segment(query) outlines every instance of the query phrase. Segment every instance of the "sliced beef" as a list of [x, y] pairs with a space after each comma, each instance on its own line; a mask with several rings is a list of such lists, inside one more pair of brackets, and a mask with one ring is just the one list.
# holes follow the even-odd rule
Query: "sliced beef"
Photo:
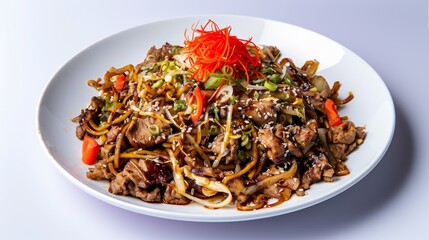
[[260, 129], [258, 132], [258, 136], [257, 138], [260, 143], [267, 149], [267, 155], [270, 160], [276, 164], [283, 162], [285, 159], [285, 155], [286, 151], [285, 148], [280, 139], [275, 136], [272, 130], [273, 129]]
[[350, 121], [343, 121], [343, 122], [339, 124], [339, 125], [332, 128], [332, 132], [333, 138], [332, 136], [333, 143], [337, 143], [350, 144], [354, 142], [356, 135], [356, 129], [354, 123]]
[[161, 202], [162, 198], [161, 194], [161, 190], [158, 186], [151, 189], [143, 189], [136, 186], [132, 183], [131, 182], [129, 183], [128, 192], [129, 194], [126, 195], [131, 195], [141, 199], [142, 200], [146, 202]]
[[359, 139], [364, 139], [366, 135], [366, 132], [364, 127], [356, 127], [356, 138]]
[[320, 93], [316, 91], [307, 91], [303, 92], [303, 95], [307, 97], [306, 99], [310, 105], [310, 106], [314, 106], [313, 107], [321, 112], [323, 112], [325, 111], [324, 106], [324, 100], [321, 96], [321, 93]]
[[302, 149], [304, 153], [309, 150], [309, 148], [313, 145], [315, 138], [316, 140], [317, 133], [316, 135], [317, 131], [314, 122], [311, 123], [306, 125], [300, 128], [299, 132], [296, 133], [294, 137], [296, 141], [299, 145], [301, 149]]
[[314, 183], [319, 182], [321, 179], [322, 173], [322, 169], [318, 166], [317, 165], [312, 167], [305, 172], [302, 177], [301, 188], [305, 189], [309, 189], [311, 184]]
[[195, 152], [193, 152], [188, 155], [184, 157], [184, 161], [185, 161], [187, 165], [191, 166], [193, 169], [193, 167], [202, 166], [204, 165], [201, 159], [198, 158], [195, 154]]
[[115, 141], [117, 136], [118, 136], [121, 130], [121, 128], [119, 126], [115, 125], [113, 125], [109, 130], [106, 135], [106, 139], [105, 142], [107, 143]]
[[176, 192], [172, 186], [168, 185], [167, 184], [163, 197], [163, 202], [170, 204], [181, 205], [185, 205], [190, 203], [190, 200]]
[[171, 52], [173, 45], [169, 44], [170, 43], [165, 43], [161, 48], [157, 48], [154, 46], [153, 46], [148, 50], [145, 61], [139, 64], [141, 66], [145, 66], [151, 64], [153, 64], [161, 60], [162, 59], [169, 59], [172, 57]]
[[336, 143], [338, 144], [329, 144], [329, 147], [330, 151], [335, 158], [338, 159], [342, 160], [346, 160], [347, 157], [349, 145], [341, 143]]
[[277, 113], [274, 108], [275, 103], [273, 101], [265, 99], [266, 100], [262, 99], [258, 101], [254, 100], [248, 101], [246, 101], [246, 104], [241, 106], [241, 114], [259, 126], [262, 126], [270, 122], [275, 122], [277, 119]]
[[263, 46], [262, 51], [263, 55], [262, 53], [261, 61], [268, 63], [271, 63], [275, 61], [280, 55], [280, 51], [277, 47], [273, 46]]
[[332, 181], [332, 178], [334, 174], [334, 169], [327, 161], [326, 155], [318, 153], [320, 154], [314, 154], [309, 156], [308, 159], [310, 166], [308, 170], [304, 172], [303, 176], [302, 177], [301, 188], [306, 189], [308, 189], [312, 183], [318, 182], [322, 180], [327, 181]]
[[80, 125], [79, 125], [75, 127], [77, 128], [76, 129], [75, 133], [77, 138], [81, 140], [83, 140], [86, 131], [84, 127]]
[[335, 174], [339, 176], [341, 176], [349, 174], [350, 172], [347, 166], [344, 161], [338, 161], [335, 167]]
[[101, 112], [101, 110], [105, 104], [105, 102], [98, 97], [94, 96], [93, 98], [92, 96], [88, 109], [90, 110], [94, 110], [95, 114], [97, 114]]
[[276, 184], [272, 184], [274, 185], [270, 185], [262, 189], [262, 193], [270, 198], [280, 198], [281, 196], [281, 191], [284, 190], [283, 188]]
[[274, 128], [274, 135], [279, 138], [283, 141], [283, 146], [286, 146], [286, 149], [293, 155], [300, 158], [304, 155], [303, 154], [300, 148], [296, 145], [294, 143], [290, 138], [295, 134], [300, 131], [300, 127], [299, 126], [286, 128], [282, 125], [281, 124], [277, 124]]
[[114, 174], [110, 172], [110, 171], [107, 165], [106, 161], [103, 160], [98, 162], [91, 168], [89, 168], [89, 170], [86, 174], [87, 178], [94, 180], [108, 180], [113, 178], [114, 176]]
[[287, 187], [293, 190], [297, 190], [300, 185], [300, 179], [295, 177], [294, 178], [290, 178], [286, 179], [282, 182], [280, 184], [285, 187]]
[[[223, 155], [224, 153], [226, 157], [225, 162], [227, 164], [235, 160], [237, 160], [237, 154], [239, 146], [238, 140], [236, 139], [229, 139], [229, 141], [227, 145], [224, 150]], [[211, 148], [212, 152], [218, 155], [222, 153], [222, 147], [224, 138], [224, 134], [217, 135], [213, 142]]]
[[[172, 131], [171, 126], [157, 119], [150, 117], [145, 117], [143, 118], [138, 118], [128, 129], [125, 134], [130, 144], [134, 147], [141, 148], [146, 149], [144, 148], [149, 148], [161, 143], [165, 142], [168, 136]], [[159, 128], [159, 132], [157, 135], [153, 135], [149, 130], [150, 125], [154, 125]]]
[[78, 123], [78, 125], [75, 132], [76, 133], [76, 137], [81, 140], [84, 138], [86, 131], [83, 125], [85, 121], [88, 125], [91, 120], [95, 122], [99, 122], [95, 119], [97, 119], [97, 115], [101, 112], [101, 110], [105, 103], [104, 102], [101, 98], [95, 96], [93, 97], [92, 97], [89, 105], [86, 109], [82, 110], [79, 116], [75, 117], [72, 121]]
[[162, 187], [172, 180], [172, 171], [169, 166], [149, 160], [141, 160], [131, 159], [125, 166], [122, 172], [121, 172], [110, 182], [109, 191], [114, 194], [121, 195], [131, 195], [139, 198], [145, 201], [153, 202], [157, 202], [161, 201], [161, 187]]
[[245, 185], [244, 181], [240, 178], [235, 178], [233, 179], [227, 183], [227, 185], [236, 200], [241, 203], [245, 202], [248, 198], [249, 196], [244, 195], [245, 189]]
[[108, 159], [113, 153], [115, 146], [115, 144], [104, 144], [100, 151], [100, 155], [103, 160], [105, 161], [109, 160]]

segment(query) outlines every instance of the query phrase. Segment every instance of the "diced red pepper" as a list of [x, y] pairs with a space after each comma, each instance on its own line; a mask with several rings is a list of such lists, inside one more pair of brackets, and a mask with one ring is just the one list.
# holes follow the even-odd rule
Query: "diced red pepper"
[[127, 77], [123, 74], [118, 74], [114, 86], [116, 90], [121, 91], [123, 88], [125, 84], [126, 78]]
[[95, 163], [100, 147], [97, 141], [93, 138], [87, 135], [86, 134], [83, 140], [82, 151], [82, 160], [85, 164], [89, 165], [93, 165]]
[[325, 110], [328, 120], [330, 126], [333, 127], [338, 125], [341, 123], [341, 119], [337, 111], [335, 103], [330, 99], [327, 99], [324, 104]]

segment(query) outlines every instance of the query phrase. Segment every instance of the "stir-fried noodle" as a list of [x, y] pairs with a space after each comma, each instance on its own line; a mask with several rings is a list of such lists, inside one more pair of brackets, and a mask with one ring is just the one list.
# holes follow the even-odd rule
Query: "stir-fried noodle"
[[87, 84], [99, 92], [73, 121], [77, 123], [76, 136], [83, 141], [83, 162], [93, 165], [87, 174], [88, 179], [109, 180], [109, 191], [114, 194], [134, 196], [148, 202], [162, 202], [172, 204], [187, 204], [192, 201], [210, 208], [219, 208], [232, 205], [241, 210], [251, 210], [275, 206], [287, 200], [294, 194], [302, 196], [312, 183], [323, 181], [333, 181], [333, 177], [345, 175], [349, 172], [345, 163], [348, 154], [364, 141], [365, 130], [337, 113], [337, 108], [353, 99], [352, 93], [345, 99], [339, 99], [340, 82], [335, 82], [331, 88], [326, 80], [316, 73], [319, 63], [315, 60], [308, 61], [301, 67], [297, 67], [290, 58], [280, 58], [280, 51], [274, 46], [259, 47], [250, 40], [243, 40], [231, 35], [231, 27], [220, 28], [210, 20], [205, 26], [194, 27], [192, 36], [186, 38], [183, 46], [165, 44], [159, 48], [152, 47], [141, 64], [109, 69], [103, 79], [89, 80]]

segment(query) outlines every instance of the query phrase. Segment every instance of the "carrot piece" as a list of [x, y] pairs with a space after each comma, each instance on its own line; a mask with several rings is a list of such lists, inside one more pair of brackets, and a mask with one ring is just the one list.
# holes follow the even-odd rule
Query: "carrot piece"
[[337, 111], [335, 103], [330, 99], [327, 99], [324, 104], [325, 110], [330, 126], [333, 127], [338, 125], [341, 123], [341, 119]]
[[85, 164], [89, 165], [93, 165], [95, 163], [100, 147], [97, 141], [93, 138], [87, 135], [86, 134], [83, 140], [82, 151], [82, 160]]
[[119, 76], [118, 74], [115, 82], [114, 87], [114, 88], [119, 91], [122, 90], [125, 84], [126, 76], [123, 74], [119, 74]]

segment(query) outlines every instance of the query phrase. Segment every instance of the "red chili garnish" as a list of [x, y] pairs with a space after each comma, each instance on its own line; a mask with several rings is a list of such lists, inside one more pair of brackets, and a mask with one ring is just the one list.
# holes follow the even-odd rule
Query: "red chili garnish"
[[217, 71], [221, 72], [223, 66], [230, 67], [233, 69], [233, 77], [236, 79], [245, 78], [249, 83], [249, 75], [256, 67], [260, 66], [259, 57], [259, 49], [250, 39], [248, 40], [239, 39], [238, 37], [230, 35], [231, 31], [231, 27], [219, 28], [215, 21], [209, 20], [205, 25], [198, 29], [195, 27], [192, 28], [193, 32], [190, 39], [186, 35], [184, 44], [186, 53], [188, 54], [187, 59], [192, 67], [188, 70], [192, 73], [191, 78], [203, 82], [207, 80], [211, 74]]
[[330, 126], [333, 127], [338, 125], [341, 123], [341, 119], [337, 111], [335, 103], [330, 99], [327, 99], [324, 104], [325, 110]]
[[196, 107], [191, 115], [191, 119], [193, 123], [196, 123], [200, 118], [203, 112], [203, 110], [205, 106], [205, 96], [202, 92], [199, 86], [197, 86], [194, 91], [192, 97], [192, 102], [195, 101], [195, 107]]

